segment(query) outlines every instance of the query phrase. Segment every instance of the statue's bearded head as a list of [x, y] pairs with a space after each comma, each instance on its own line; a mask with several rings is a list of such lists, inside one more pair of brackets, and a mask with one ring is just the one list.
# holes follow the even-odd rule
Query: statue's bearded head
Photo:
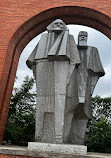
[[68, 31], [68, 29], [64, 22], [60, 19], [58, 19], [54, 21], [49, 25], [48, 25], [47, 29], [49, 32], [52, 31], [58, 33], [62, 31]]
[[64, 25], [62, 20], [58, 19], [55, 21], [54, 22], [54, 29], [52, 29], [56, 31], [57, 30], [64, 30]]
[[83, 46], [87, 46], [87, 42], [88, 34], [86, 31], [80, 31], [78, 37], [78, 45]]

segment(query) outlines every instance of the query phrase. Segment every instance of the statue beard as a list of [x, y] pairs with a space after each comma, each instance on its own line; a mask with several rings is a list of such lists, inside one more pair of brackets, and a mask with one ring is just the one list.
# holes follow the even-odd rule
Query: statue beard
[[79, 41], [79, 45], [82, 46], [87, 46], [87, 40], [83, 39], [82, 39], [80, 40]]
[[64, 31], [65, 31], [65, 29], [58, 27], [54, 28], [53, 28], [52, 32], [53, 30], [53, 32], [58, 34]]
[[[53, 29], [53, 31], [49, 32], [48, 37], [47, 45], [46, 52], [47, 55], [51, 56], [51, 55], [55, 56], [57, 54], [55, 53], [59, 54], [59, 51], [63, 52], [65, 50], [61, 50], [65, 47], [63, 46], [65, 42], [66, 43], [68, 36], [68, 31], [65, 31], [65, 29], [61, 30], [62, 29], [55, 29], [57, 30]], [[58, 51], [58, 53], [56, 52]]]

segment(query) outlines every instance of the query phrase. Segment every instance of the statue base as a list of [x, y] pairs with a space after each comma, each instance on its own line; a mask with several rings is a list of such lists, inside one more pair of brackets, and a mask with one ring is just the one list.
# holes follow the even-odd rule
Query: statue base
[[74, 155], [72, 154], [86, 155], [87, 153], [87, 146], [82, 145], [78, 145], [62, 144], [55, 144], [47, 143], [33, 142], [29, 142], [28, 145], [28, 150], [31, 151], [44, 152], [48, 153], [46, 152], [51, 153], [70, 154]]

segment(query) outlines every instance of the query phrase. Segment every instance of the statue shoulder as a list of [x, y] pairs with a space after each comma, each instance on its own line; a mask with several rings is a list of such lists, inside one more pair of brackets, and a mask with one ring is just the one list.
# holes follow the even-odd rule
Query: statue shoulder
[[93, 52], [98, 53], [98, 49], [96, 47], [90, 46]]
[[91, 53], [94, 55], [99, 57], [99, 53], [97, 48], [95, 47], [91, 47]]
[[[68, 38], [70, 43], [73, 44], [74, 48], [76, 46], [77, 47], [74, 37], [74, 36], [69, 34], [69, 38]], [[75, 46], [74, 47], [74, 45], [75, 45]]]
[[69, 35], [70, 40], [73, 40], [75, 43], [74, 36], [70, 34]]
[[48, 38], [48, 33], [43, 33], [45, 34], [41, 34], [41, 37], [39, 42], [42, 41], [42, 42]]
[[49, 35], [47, 34], [49, 33], [43, 33], [42, 35], [41, 33], [41, 38], [43, 38]]

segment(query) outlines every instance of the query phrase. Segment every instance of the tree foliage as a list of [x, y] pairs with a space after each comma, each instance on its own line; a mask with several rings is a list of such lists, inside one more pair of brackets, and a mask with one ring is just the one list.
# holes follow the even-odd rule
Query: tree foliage
[[89, 131], [86, 134], [85, 141], [85, 145], [89, 146], [88, 147], [88, 151], [97, 152], [111, 152], [111, 124], [109, 124], [109, 122], [102, 117], [100, 121], [92, 120], [90, 123]]
[[99, 152], [111, 152], [111, 97], [103, 98], [99, 97], [101, 96], [97, 96], [93, 98], [92, 99], [93, 116], [94, 117], [93, 120], [90, 121], [88, 125], [88, 127], [85, 138], [85, 145], [89, 146], [88, 147], [88, 151]]
[[27, 76], [24, 79], [23, 83], [20, 88], [14, 88], [11, 100], [9, 112], [8, 119], [5, 132], [4, 141], [5, 141], [11, 144], [23, 145], [27, 145], [28, 140], [29, 141], [33, 141], [34, 137], [35, 127], [35, 103], [36, 105], [35, 98], [35, 93], [32, 93], [30, 92], [33, 87], [34, 83], [34, 79]]
[[[15, 145], [26, 145], [30, 141], [34, 141], [35, 125], [35, 110], [36, 104], [35, 93], [32, 93], [31, 91], [33, 87], [34, 83], [34, 79], [27, 76], [24, 79], [23, 83], [20, 88], [14, 88], [11, 100], [9, 114], [7, 123], [6, 128], [4, 139], [5, 142]], [[101, 152], [111, 152], [111, 97], [106, 98], [102, 98], [99, 96], [97, 96], [92, 98], [93, 118], [89, 123], [85, 138], [85, 143], [88, 147], [88, 151]]]
[[93, 115], [96, 120], [102, 119], [101, 118], [103, 117], [108, 120], [110, 121], [111, 117], [111, 97], [103, 98], [100, 97], [100, 96], [96, 96], [92, 98]]

